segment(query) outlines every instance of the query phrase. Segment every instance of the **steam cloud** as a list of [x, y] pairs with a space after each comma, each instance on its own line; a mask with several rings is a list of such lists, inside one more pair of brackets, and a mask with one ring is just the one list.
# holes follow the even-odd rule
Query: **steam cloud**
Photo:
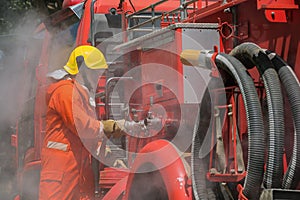
[[11, 33], [4, 35], [0, 35], [0, 113], [1, 111], [0, 118], [0, 200], [6, 200], [13, 199], [17, 191], [16, 180], [17, 162], [15, 148], [11, 146], [10, 138], [12, 133], [15, 133], [15, 129], [17, 121], [20, 117], [22, 112], [27, 105], [26, 103], [29, 99], [34, 98], [33, 88], [34, 80], [34, 63], [27, 60], [28, 56], [28, 49], [35, 46], [35, 44], [31, 42], [34, 41], [31, 37], [38, 19], [36, 12], [31, 11], [22, 19], [18, 19], [15, 16], [14, 20], [19, 20], [20, 24], [13, 30], [8, 31]]

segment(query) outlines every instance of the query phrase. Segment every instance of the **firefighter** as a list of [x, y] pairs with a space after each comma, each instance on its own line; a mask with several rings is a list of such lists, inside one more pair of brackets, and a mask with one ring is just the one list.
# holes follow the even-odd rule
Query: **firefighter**
[[[92, 77], [95, 73], [89, 73], [95, 69], [103, 69], [108, 68], [103, 54], [98, 49], [92, 46], [83, 45], [78, 47], [73, 50], [66, 65], [63, 68], [48, 74], [48, 77], [57, 80], [48, 87], [46, 97], [47, 106], [46, 121], [46, 132], [42, 148], [41, 157], [41, 170], [39, 200], [86, 200], [93, 199], [94, 193], [94, 178], [91, 163], [91, 155], [83, 141], [95, 141], [94, 147], [105, 135], [119, 134], [123, 127], [122, 121], [116, 121], [112, 120], [102, 121], [97, 120], [87, 86], [91, 87]], [[82, 85], [83, 82], [86, 86]]]

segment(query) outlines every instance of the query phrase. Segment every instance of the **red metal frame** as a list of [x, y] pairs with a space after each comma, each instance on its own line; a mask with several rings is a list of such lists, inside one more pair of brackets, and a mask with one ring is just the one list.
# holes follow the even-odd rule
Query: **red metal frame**
[[46, 77], [48, 66], [49, 44], [51, 40], [51, 36], [49, 32], [45, 31], [45, 37], [44, 42], [42, 48], [41, 58], [38, 65], [36, 69], [36, 78], [38, 82], [38, 85], [36, 93], [35, 112], [34, 120], [35, 120], [34, 126], [35, 126], [35, 142], [34, 146], [36, 151], [35, 152], [35, 160], [40, 159], [41, 145], [42, 147], [43, 138], [45, 133], [44, 131], [46, 126], [44, 117], [46, 112], [46, 108], [45, 99], [47, 82]]
[[110, 189], [108, 193], [106, 193], [104, 197], [103, 196], [102, 200], [106, 200], [119, 199], [125, 190], [127, 186], [128, 176], [126, 176], [117, 183]]
[[[205, 0], [204, 2], [200, 1], [198, 2], [202, 2], [202, 6], [192, 13], [190, 13], [189, 17], [185, 20], [182, 22], [197, 22], [197, 21], [209, 16], [210, 16], [216, 13], [223, 11], [223, 10], [239, 4], [248, 1], [246, 0], [232, 0], [224, 2], [225, 1], [213, 1]], [[198, 6], [200, 5], [199, 3]]]
[[[237, 149], [237, 119], [236, 102], [235, 95], [237, 87], [229, 87], [224, 89], [229, 97], [228, 104], [224, 105], [218, 105], [218, 108], [225, 110], [224, 115], [222, 135], [224, 146], [225, 157], [226, 167], [226, 172], [218, 172], [209, 170], [206, 175], [208, 180], [214, 182], [238, 182], [242, 180], [246, 175], [246, 171], [238, 172]], [[212, 151], [210, 153], [209, 165], [209, 169], [217, 169], [215, 158], [215, 153], [214, 147], [216, 143], [216, 138], [215, 121], [213, 121], [213, 129], [211, 139], [211, 147]], [[214, 95], [217, 99], [222, 90], [216, 90]], [[232, 115], [232, 121], [229, 120], [227, 116], [231, 109]], [[234, 172], [230, 171], [234, 168]]]
[[104, 170], [100, 172], [100, 180], [99, 184], [101, 188], [109, 189], [111, 188], [121, 180], [128, 176], [129, 172], [129, 170], [128, 169], [108, 168], [104, 168]]
[[294, 0], [270, 0], [257, 0], [257, 9], [295, 9], [299, 8], [298, 5], [296, 5]]

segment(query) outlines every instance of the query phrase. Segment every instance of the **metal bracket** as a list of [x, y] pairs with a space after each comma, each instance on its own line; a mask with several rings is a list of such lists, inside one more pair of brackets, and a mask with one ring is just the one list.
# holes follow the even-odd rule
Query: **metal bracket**
[[219, 72], [218, 71], [217, 67], [215, 63], [216, 56], [218, 55], [218, 47], [216, 46], [212, 47], [214, 48], [214, 52], [211, 58], [212, 67], [211, 71], [212, 69], [211, 76], [214, 77], [219, 78], [220, 76]]
[[269, 22], [276, 22], [287, 23], [287, 17], [286, 10], [274, 10], [266, 9], [264, 13], [266, 18]]
[[287, 15], [286, 11], [292, 9], [298, 9], [299, 7], [300, 6], [296, 5], [294, 0], [257, 0], [257, 8], [258, 10], [262, 9], [266, 9], [264, 13], [267, 20], [271, 22], [276, 22], [287, 23]]
[[284, 9], [282, 10], [291, 9], [297, 9], [299, 8], [298, 5], [296, 5], [294, 0], [257, 0], [257, 9]]

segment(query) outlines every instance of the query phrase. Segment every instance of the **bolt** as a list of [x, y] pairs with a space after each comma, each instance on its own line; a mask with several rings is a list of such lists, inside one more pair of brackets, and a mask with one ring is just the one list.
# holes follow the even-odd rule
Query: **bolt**
[[274, 21], [275, 17], [275, 12], [271, 12], [271, 17]]

